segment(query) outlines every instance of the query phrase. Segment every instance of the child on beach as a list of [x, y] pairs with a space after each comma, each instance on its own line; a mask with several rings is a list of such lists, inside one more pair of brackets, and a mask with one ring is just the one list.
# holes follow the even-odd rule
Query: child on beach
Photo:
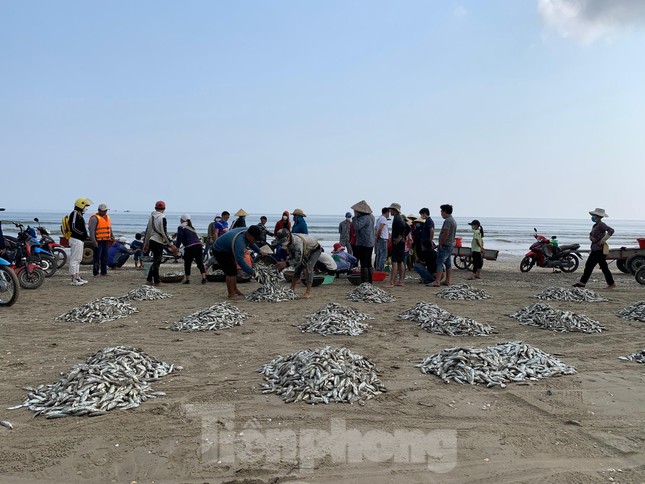
[[483, 253], [484, 249], [483, 240], [484, 232], [479, 221], [478, 220], [474, 220], [469, 223], [473, 231], [473, 238], [471, 244], [471, 249], [473, 264], [473, 275], [467, 278], [468, 280], [481, 279], [481, 270], [483, 266]]
[[143, 269], [143, 264], [142, 260], [143, 252], [142, 254], [143, 244], [142, 239], [143, 237], [141, 233], [135, 233], [135, 240], [131, 242], [130, 246], [134, 253], [134, 265], [136, 270], [138, 268]]

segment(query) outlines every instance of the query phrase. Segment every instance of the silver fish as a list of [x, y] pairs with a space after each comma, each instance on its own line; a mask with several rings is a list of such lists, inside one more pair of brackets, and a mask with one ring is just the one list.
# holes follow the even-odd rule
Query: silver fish
[[645, 301], [638, 301], [638, 302], [619, 311], [618, 315], [622, 318], [628, 320], [632, 320], [636, 321], [645, 322]]
[[255, 302], [280, 302], [298, 299], [297, 294], [292, 290], [279, 284], [280, 279], [280, 275], [275, 266], [271, 265], [258, 263], [254, 266], [255, 272], [255, 277], [262, 286], [252, 293], [246, 296], [246, 299]]
[[119, 298], [111, 297], [104, 297], [73, 309], [55, 318], [56, 321], [84, 323], [103, 323], [126, 317], [131, 314], [138, 312], [138, 309], [126, 302], [121, 301]]
[[418, 366], [422, 373], [438, 375], [446, 384], [452, 381], [462, 384], [484, 384], [488, 387], [499, 386], [503, 389], [507, 383], [529, 380], [537, 380], [548, 377], [576, 374], [575, 368], [565, 364], [561, 361], [538, 349], [522, 342], [509, 342], [483, 348], [461, 347], [448, 348], [439, 353], [426, 357]]
[[141, 287], [132, 290], [125, 295], [119, 298], [120, 300], [125, 301], [132, 301], [155, 300], [166, 299], [172, 297], [171, 295], [164, 292], [152, 286], [146, 285], [142, 285]]
[[459, 284], [447, 287], [436, 294], [439, 297], [443, 299], [454, 300], [479, 300], [492, 298], [492, 296], [480, 289], [472, 287], [467, 284]]
[[591, 290], [583, 288], [573, 288], [551, 287], [534, 296], [536, 298], [544, 300], [555, 300], [573, 302], [603, 302], [609, 300], [601, 296], [597, 293]]
[[535, 326], [543, 329], [552, 330], [558, 332], [570, 332], [599, 333], [607, 329], [599, 324], [600, 323], [584, 315], [556, 309], [547, 304], [541, 303], [536, 303], [511, 314], [510, 317], [519, 320], [522, 324]]
[[315, 313], [308, 315], [305, 322], [298, 327], [303, 332], [317, 333], [324, 335], [341, 335], [358, 336], [369, 329], [369, 324], [362, 322], [368, 319], [372, 319], [368, 315], [336, 303], [329, 303]]
[[10, 430], [11, 430], [14, 428], [11, 422], [3, 420], [1, 421], [0, 422], [0, 426], [2, 426]]
[[397, 301], [395, 297], [383, 290], [374, 286], [367, 282], [362, 283], [347, 295], [347, 299], [358, 302], [377, 303], [377, 304], [386, 303]]
[[638, 363], [645, 363], [645, 349], [643, 350], [638, 351], [640, 352], [633, 353], [629, 355], [620, 357], [618, 358], [624, 360], [629, 361], [634, 361]]
[[169, 329], [176, 331], [184, 331], [188, 332], [201, 331], [213, 331], [221, 329], [229, 329], [235, 326], [240, 326], [250, 315], [241, 311], [235, 306], [227, 302], [222, 302], [183, 317], [182, 319], [172, 324]]
[[480, 323], [470, 318], [455, 315], [447, 311], [432, 303], [420, 302], [412, 308], [399, 314], [399, 318], [403, 319], [416, 321], [422, 329], [429, 332], [453, 336], [485, 336], [493, 333], [495, 329], [489, 325]]
[[287, 356], [279, 356], [267, 364], [262, 366], [258, 371], [263, 374], [267, 382], [263, 387], [263, 393], [275, 393], [281, 396], [286, 403], [301, 401], [311, 404], [337, 402], [357, 403], [362, 406], [366, 401], [383, 392], [387, 391], [378, 377], [379, 370], [368, 360], [344, 347], [336, 348], [327, 346], [311, 350], [303, 350]]

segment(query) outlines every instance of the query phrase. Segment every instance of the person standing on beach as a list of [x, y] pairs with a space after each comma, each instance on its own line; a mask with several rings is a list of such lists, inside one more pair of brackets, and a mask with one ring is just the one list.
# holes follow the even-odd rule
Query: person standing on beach
[[93, 248], [93, 275], [96, 276], [106, 276], [108, 264], [109, 248], [110, 243], [115, 241], [112, 230], [110, 217], [107, 213], [108, 207], [104, 202], [98, 206], [98, 212], [92, 215], [89, 220], [89, 233]]
[[191, 215], [185, 214], [180, 217], [180, 224], [177, 230], [176, 243], [177, 250], [184, 244], [184, 269], [185, 277], [184, 284], [190, 284], [191, 266], [194, 260], [201, 274], [202, 278], [201, 283], [206, 284], [206, 270], [204, 266], [202, 253], [203, 249], [200, 237], [192, 224]]
[[291, 290], [295, 290], [297, 284], [303, 271], [306, 270], [306, 289], [302, 297], [304, 299], [310, 299], [314, 275], [314, 268], [322, 252], [322, 248], [316, 239], [306, 234], [294, 233], [283, 229], [278, 232], [277, 243], [286, 249], [288, 254], [287, 260], [278, 262], [277, 266], [278, 270], [282, 270], [289, 265], [294, 266], [295, 270], [291, 282]]
[[354, 216], [351, 221], [356, 233], [356, 245], [354, 254], [359, 261], [361, 268], [361, 282], [373, 282], [372, 258], [375, 242], [375, 222], [372, 210], [364, 199], [350, 207], [354, 210]]
[[260, 221], [257, 225], [260, 229], [262, 233], [262, 235], [257, 245], [261, 247], [262, 246], [267, 244], [268, 228], [267, 230], [266, 224], [268, 220], [266, 216], [260, 216]]
[[215, 240], [216, 240], [217, 236], [217, 232], [216, 225], [221, 219], [221, 215], [217, 214], [212, 222], [208, 225], [206, 238], [206, 243], [204, 247], [203, 258], [207, 258]]
[[339, 241], [340, 245], [346, 248], [346, 251], [350, 254], [352, 254], [352, 250], [350, 240], [352, 225], [351, 223], [352, 213], [348, 211], [345, 215], [345, 219], [339, 224], [338, 231], [340, 236]]
[[274, 231], [273, 233], [274, 237], [277, 237], [277, 233], [283, 228], [287, 228], [290, 232], [291, 231], [291, 227], [290, 214], [288, 211], [284, 211], [281, 218], [275, 225]]
[[585, 265], [583, 274], [579, 282], [572, 286], [577, 287], [584, 288], [590, 277], [592, 272], [596, 265], [600, 266], [607, 284], [607, 289], [612, 289], [616, 287], [613, 277], [606, 261], [606, 256], [609, 250], [607, 241], [614, 233], [614, 229], [603, 222], [602, 219], [608, 217], [603, 208], [597, 208], [593, 211], [590, 211], [591, 219], [594, 223], [589, 236], [591, 243], [591, 251]]
[[481, 270], [483, 266], [484, 245], [483, 242], [484, 232], [479, 221], [478, 220], [474, 220], [469, 223], [473, 232], [473, 236], [471, 244], [471, 250], [473, 265], [472, 270], [474, 274], [467, 278], [468, 280], [481, 279]]
[[247, 246], [259, 254], [260, 250], [256, 243], [261, 235], [261, 231], [255, 224], [247, 228], [242, 228], [232, 229], [216, 240], [213, 251], [215, 258], [226, 277], [227, 293], [228, 299], [235, 300], [239, 299], [244, 294], [237, 288], [237, 276], [238, 272], [237, 265], [246, 273], [253, 276], [254, 272], [253, 268], [249, 265], [245, 259], [245, 253]]
[[383, 207], [381, 216], [377, 220], [375, 226], [375, 233], [376, 241], [374, 266], [377, 271], [383, 271], [387, 257], [387, 245], [389, 237], [389, 231], [387, 222], [387, 218], [389, 215], [389, 207]]
[[223, 211], [221, 215], [221, 219], [214, 225], [216, 230], [213, 235], [214, 235], [214, 243], [218, 238], [226, 233], [229, 229], [228, 225], [228, 221], [230, 217], [230, 213], [227, 211]]
[[69, 216], [69, 224], [71, 231], [71, 235], [69, 240], [69, 244], [71, 251], [69, 261], [69, 273], [71, 277], [71, 285], [76, 286], [80, 286], [89, 282], [81, 278], [80, 273], [80, 264], [83, 258], [84, 244], [89, 237], [85, 222], [83, 215], [92, 202], [86, 198], [80, 198], [75, 201], [74, 209]]
[[[432, 286], [437, 287], [441, 285], [449, 286], [451, 282], [452, 265], [451, 260], [452, 250], [455, 243], [455, 237], [457, 228], [457, 224], [452, 215], [453, 211], [453, 205], [445, 204], [440, 206], [441, 216], [444, 220], [439, 236], [437, 252], [437, 271], [434, 276], [435, 280]], [[445, 274], [445, 280], [443, 280]]]
[[405, 267], [404, 263], [405, 251], [405, 241], [410, 229], [405, 218], [401, 213], [401, 206], [397, 203], [393, 203], [388, 207], [390, 215], [393, 217], [392, 232], [392, 268], [390, 276], [389, 287], [400, 286], [404, 286], [404, 279]]
[[292, 233], [298, 233], [308, 235], [308, 228], [307, 224], [305, 220], [306, 214], [300, 209], [298, 208], [293, 211], [293, 218], [294, 222], [293, 226], [291, 230]]
[[245, 218], [248, 214], [243, 209], [239, 209], [234, 215], [238, 217], [233, 223], [231, 229], [246, 227], [246, 222]]
[[168, 235], [167, 230], [167, 222], [164, 214], [166, 207], [165, 201], [157, 201], [155, 205], [155, 210], [150, 215], [145, 234], [144, 245], [143, 251], [146, 253], [150, 250], [153, 255], [153, 261], [146, 278], [147, 282], [156, 286], [160, 285], [159, 268], [161, 264], [163, 251], [164, 246], [168, 246], [171, 251], [176, 255], [178, 251]]

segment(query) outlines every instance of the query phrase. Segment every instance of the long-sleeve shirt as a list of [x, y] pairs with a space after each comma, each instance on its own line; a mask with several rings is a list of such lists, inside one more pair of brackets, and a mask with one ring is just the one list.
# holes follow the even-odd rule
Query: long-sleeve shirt
[[375, 243], [375, 220], [373, 214], [362, 214], [362, 215], [353, 217], [352, 223], [356, 232], [356, 245], [366, 247], [374, 247]]
[[598, 220], [593, 226], [589, 235], [589, 238], [591, 242], [591, 250], [602, 250], [602, 245], [601, 240], [606, 234], [610, 235], [610, 236], [614, 234], [614, 229], [610, 227], [603, 222]]
[[167, 222], [163, 213], [156, 211], [151, 213], [146, 230], [144, 245], [148, 245], [149, 241], [152, 240], [163, 245], [171, 245], [171, 240], [167, 233]]
[[85, 221], [81, 212], [75, 209], [70, 214], [69, 220], [71, 231], [71, 238], [74, 238], [83, 241], [87, 240], [89, 237]]
[[201, 241], [200, 237], [195, 230], [187, 226], [185, 227], [180, 225], [177, 230], [176, 243], [176, 247], [179, 248], [182, 244], [186, 247], [197, 245], [201, 245]]
[[301, 234], [292, 234], [291, 241], [287, 246], [288, 256], [287, 261], [289, 265], [297, 266], [305, 261], [315, 251], [320, 249], [321, 247], [318, 241], [312, 236]]
[[301, 216], [296, 216], [296, 220], [291, 231], [293, 233], [308, 234], [308, 229], [307, 224], [303, 217]]
[[233, 254], [237, 263], [244, 272], [251, 275], [253, 274], [253, 268], [247, 264], [244, 258], [246, 248], [249, 247], [256, 252], [260, 252], [260, 248], [254, 244], [250, 244], [246, 239], [247, 228], [243, 227], [230, 230], [216, 240], [214, 247], [214, 251], [225, 252]]
[[350, 234], [351, 222], [347, 220], [343, 220], [339, 225], [338, 230], [340, 236], [339, 241], [341, 245], [346, 246], [350, 241]]
[[125, 245], [118, 241], [109, 248], [108, 253], [108, 264], [116, 264], [119, 257], [123, 253], [131, 255], [134, 253], [129, 250]]

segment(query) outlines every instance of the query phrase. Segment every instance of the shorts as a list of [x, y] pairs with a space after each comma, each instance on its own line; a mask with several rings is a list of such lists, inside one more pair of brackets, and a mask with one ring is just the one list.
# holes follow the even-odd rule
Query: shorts
[[237, 276], [238, 273], [237, 266], [234, 255], [232, 253], [220, 251], [214, 251], [214, 256], [219, 265], [221, 269], [227, 277]]
[[403, 263], [405, 254], [405, 242], [403, 239], [401, 242], [392, 245], [391, 262], [394, 263]]
[[452, 252], [452, 246], [441, 246], [437, 251], [437, 260], [436, 262], [437, 272], [445, 272], [445, 270], [452, 268], [451, 258]]

